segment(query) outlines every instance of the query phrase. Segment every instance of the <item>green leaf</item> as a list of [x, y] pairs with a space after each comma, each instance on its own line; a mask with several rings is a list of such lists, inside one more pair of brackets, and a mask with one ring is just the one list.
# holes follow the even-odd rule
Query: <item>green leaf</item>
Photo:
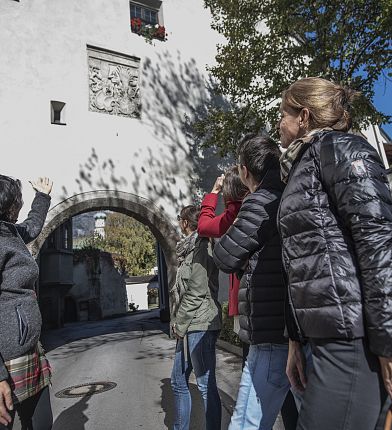
[[[354, 107], [354, 124], [357, 128], [372, 123], [390, 122], [391, 118], [375, 109], [372, 103], [374, 95], [374, 86], [381, 76], [390, 79], [392, 63], [391, 29], [392, 25], [392, 2], [388, 0], [331, 0], [327, 2], [319, 0], [303, 0], [295, 2], [284, 0], [205, 0], [205, 6], [210, 9], [212, 16], [212, 27], [227, 39], [227, 43], [218, 45], [215, 65], [209, 68], [214, 94], [204, 113], [193, 122], [194, 135], [202, 145], [217, 147], [222, 155], [235, 152], [238, 141], [247, 131], [256, 131], [266, 126], [273, 130], [278, 118], [278, 104], [282, 91], [299, 78], [309, 76], [319, 76], [331, 79], [360, 91], [363, 96]], [[217, 104], [218, 97], [221, 101]]]

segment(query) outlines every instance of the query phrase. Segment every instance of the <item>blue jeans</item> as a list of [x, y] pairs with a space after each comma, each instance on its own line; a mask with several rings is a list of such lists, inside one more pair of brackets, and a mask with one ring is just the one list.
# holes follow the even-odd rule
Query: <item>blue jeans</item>
[[249, 353], [243, 370], [236, 404], [228, 430], [272, 430], [274, 424], [288, 392], [290, 389], [290, 384], [285, 372], [286, 368], [288, 353], [288, 345], [280, 344], [260, 344], [250, 346]]
[[190, 425], [191, 405], [191, 397], [189, 389], [189, 378], [193, 369], [195, 374], [198, 388], [202, 396], [204, 404], [207, 430], [220, 430], [221, 426], [221, 402], [217, 388], [215, 371], [216, 367], [216, 342], [220, 331], [196, 331], [187, 333], [187, 361], [184, 351], [184, 341], [180, 339], [177, 343], [175, 356], [171, 379], [172, 390], [174, 395], [175, 410], [174, 425], [173, 430], [188, 430]]

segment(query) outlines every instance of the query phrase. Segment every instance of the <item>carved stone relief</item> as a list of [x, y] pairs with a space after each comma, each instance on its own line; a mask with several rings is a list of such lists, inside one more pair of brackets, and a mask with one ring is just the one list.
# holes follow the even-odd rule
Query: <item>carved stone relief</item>
[[141, 107], [139, 81], [139, 73], [140, 59], [112, 52], [89, 46], [87, 49], [88, 53], [89, 83], [89, 111], [99, 112], [126, 117], [139, 118], [141, 113]]

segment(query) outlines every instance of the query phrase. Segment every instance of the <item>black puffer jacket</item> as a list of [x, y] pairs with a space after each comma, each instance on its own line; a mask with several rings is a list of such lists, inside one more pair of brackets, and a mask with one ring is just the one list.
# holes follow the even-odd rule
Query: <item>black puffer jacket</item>
[[[392, 199], [386, 175], [378, 154], [364, 138], [355, 135], [333, 131], [316, 133], [309, 147], [291, 170], [288, 184], [283, 194], [279, 214], [280, 229], [282, 240], [284, 261], [289, 283], [289, 293], [294, 317], [303, 335], [310, 338], [326, 338], [349, 339], [367, 336], [373, 354], [392, 357]], [[289, 336], [296, 337], [292, 331]]]
[[215, 246], [214, 251], [214, 261], [223, 272], [231, 273], [246, 270], [240, 282], [239, 299], [240, 329], [239, 336], [241, 340], [249, 344], [272, 343], [284, 343], [288, 341], [283, 337], [284, 329], [284, 306], [285, 288], [283, 278], [283, 271], [280, 240], [277, 229], [276, 218], [281, 195], [284, 187], [280, 179], [279, 169], [269, 170], [269, 172], [258, 189], [244, 199], [240, 210], [234, 223]]

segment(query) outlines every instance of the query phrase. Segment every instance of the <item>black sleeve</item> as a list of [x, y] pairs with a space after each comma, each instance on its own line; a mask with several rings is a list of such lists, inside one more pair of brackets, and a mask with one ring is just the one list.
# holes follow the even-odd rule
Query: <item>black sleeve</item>
[[348, 146], [349, 150], [344, 151], [344, 155], [337, 155], [336, 143], [329, 139], [322, 143], [320, 156], [322, 180], [338, 216], [351, 235], [354, 243], [357, 260], [360, 271], [366, 329], [371, 351], [378, 356], [392, 357], [392, 203], [391, 192], [384, 167], [375, 149], [364, 139], [358, 136], [348, 135], [347, 142], [338, 142]]
[[232, 225], [216, 244], [214, 248], [214, 260], [218, 268], [224, 272], [229, 273], [237, 272], [243, 270], [252, 254], [263, 246], [263, 241], [266, 241], [270, 236], [269, 229], [271, 229], [271, 222], [276, 223], [276, 220], [271, 218], [268, 212], [264, 206], [269, 203], [267, 199], [263, 201], [261, 195], [252, 194], [245, 198], [236, 219]]
[[34, 240], [40, 233], [43, 227], [50, 205], [51, 199], [49, 195], [41, 192], [37, 192], [35, 197], [32, 203], [31, 209], [26, 220], [19, 224], [15, 225], [21, 237], [26, 244]]

